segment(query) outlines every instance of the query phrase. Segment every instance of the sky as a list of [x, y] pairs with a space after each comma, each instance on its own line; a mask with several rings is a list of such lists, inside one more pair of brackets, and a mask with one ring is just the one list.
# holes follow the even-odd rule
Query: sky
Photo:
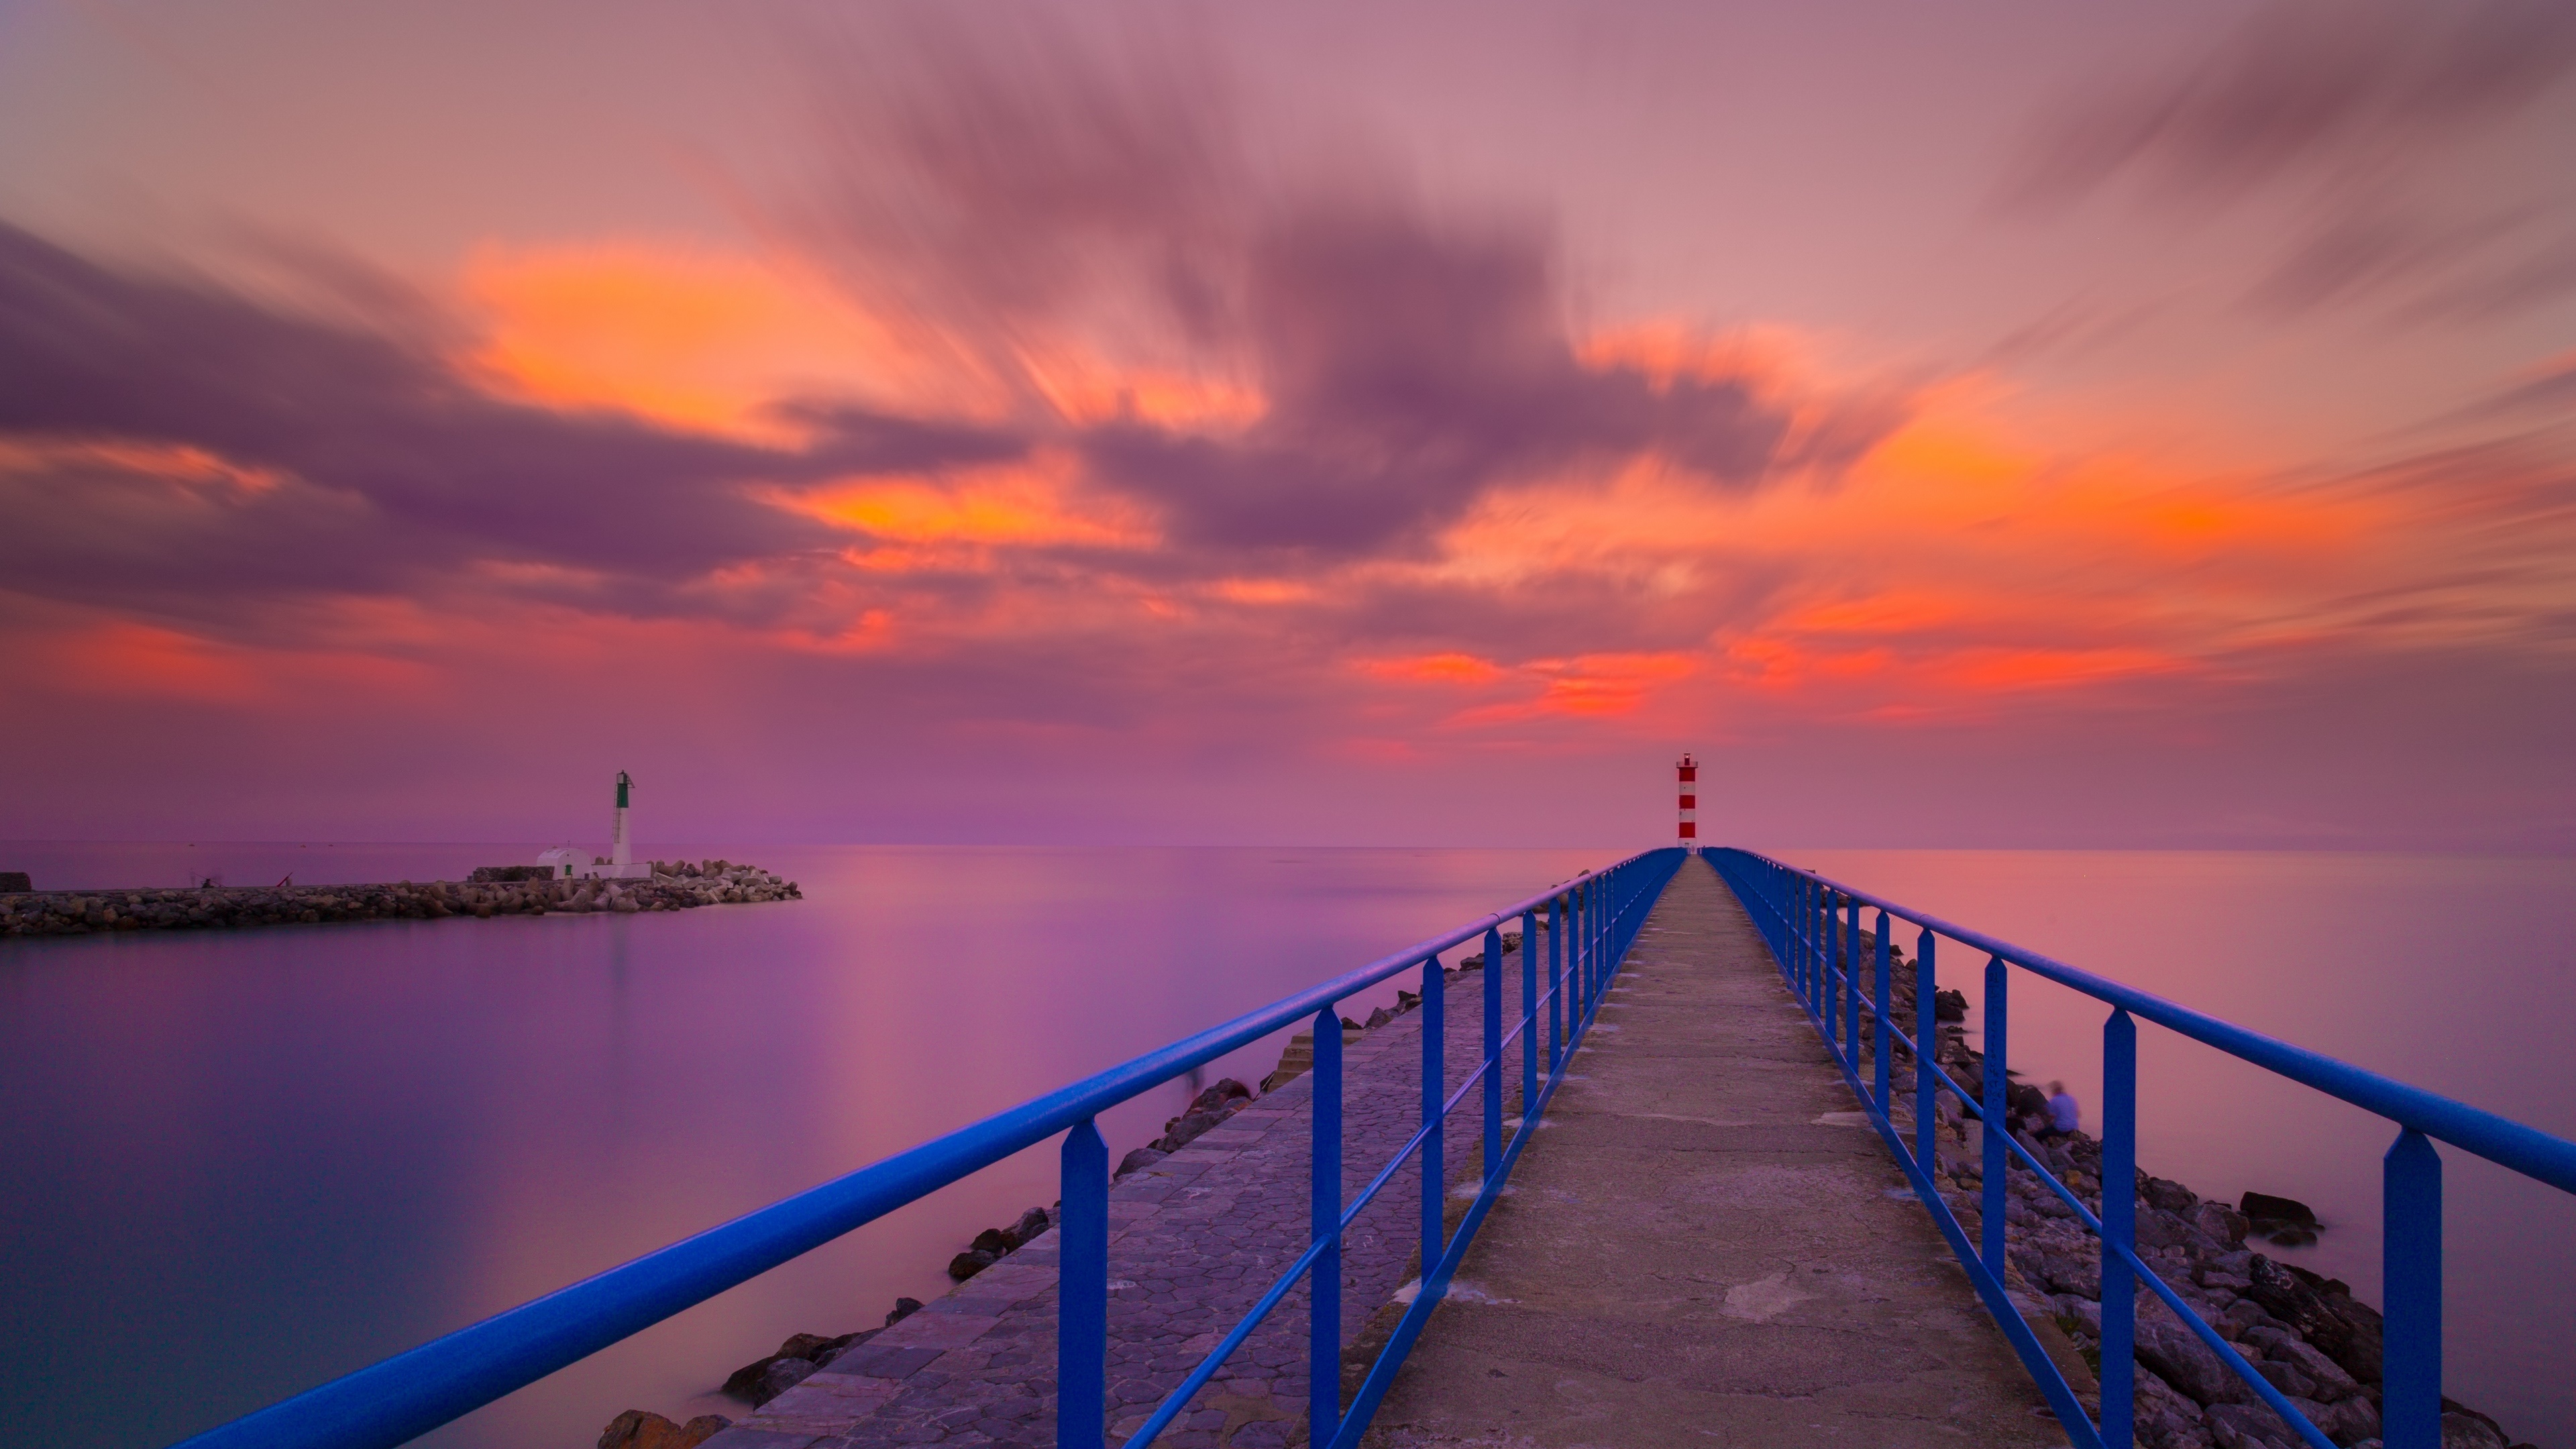
[[1674, 758], [1700, 756], [1705, 838], [1782, 845], [2576, 851], [2576, 8], [2530, 3], [1861, 4], [328, 4], [0, 3], [0, 839], [604, 839], [609, 779], [633, 772], [640, 840], [1642, 846], [1670, 839]]

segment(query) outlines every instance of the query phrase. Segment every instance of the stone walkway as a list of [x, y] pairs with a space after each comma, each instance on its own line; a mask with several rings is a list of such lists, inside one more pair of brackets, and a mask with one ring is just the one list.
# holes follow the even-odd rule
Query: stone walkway
[[1447, 1445], [1574, 1446], [2052, 1446], [2067, 1440], [1854, 1100], [1736, 900], [1704, 861], [1690, 861], [1653, 911], [1548, 1117], [1550, 1127], [1523, 1158], [1384, 1404], [1366, 1441], [1376, 1449]]
[[[1109, 1443], [1130, 1435], [1307, 1246], [1312, 1076], [1300, 1076], [1110, 1191]], [[1052, 1231], [823, 1368], [708, 1443], [708, 1449], [795, 1449], [928, 1444], [1041, 1448], [1054, 1444], [1058, 1238]], [[1289, 1296], [1160, 1440], [1173, 1449], [1279, 1449], [1305, 1435], [1307, 1294], [1302, 1286]], [[1418, 1128], [1422, 1014], [1415, 1010], [1355, 1037], [1345, 1045], [1345, 1197], [1354, 1196]], [[1347, 1231], [1343, 1251], [1344, 1340], [1349, 1342], [1415, 1272], [1420, 1173], [1408, 1164]], [[1470, 971], [1449, 977], [1445, 1055], [1452, 1090], [1481, 1059], [1483, 974]], [[1453, 1113], [1443, 1140], [1449, 1166], [1473, 1174], [1480, 1150], [1481, 1112], [1473, 1095]], [[1517, 954], [1504, 958], [1506, 1022], [1521, 1011]], [[1519, 1111], [1519, 1042], [1506, 1054], [1506, 1115]]]

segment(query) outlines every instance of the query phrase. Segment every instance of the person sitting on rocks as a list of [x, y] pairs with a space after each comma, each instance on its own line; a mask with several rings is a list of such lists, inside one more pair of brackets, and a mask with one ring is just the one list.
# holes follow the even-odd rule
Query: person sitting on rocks
[[2048, 1119], [2038, 1135], [2045, 1138], [2074, 1134], [2078, 1129], [2081, 1121], [2080, 1103], [2068, 1092], [2063, 1081], [2051, 1081], [2048, 1085]]

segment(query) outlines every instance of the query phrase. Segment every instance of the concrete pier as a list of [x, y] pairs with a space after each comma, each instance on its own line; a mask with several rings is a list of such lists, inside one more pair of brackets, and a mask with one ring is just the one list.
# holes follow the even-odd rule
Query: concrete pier
[[[1704, 862], [1690, 861], [1653, 910], [1567, 1079], [1369, 1433], [1377, 1449], [1438, 1445], [2051, 1446], [2066, 1440], [1854, 1102], [1736, 901]], [[1313, 1080], [1302, 1075], [1111, 1191], [1108, 1444], [1122, 1442], [1305, 1245]], [[708, 1441], [707, 1449], [883, 1449], [926, 1444], [1040, 1449], [1055, 1442], [1056, 1236], [1051, 1231]], [[1306, 1291], [1298, 1289], [1157, 1442], [1173, 1449], [1286, 1449], [1304, 1442]], [[1345, 1235], [1342, 1295], [1346, 1398], [1411, 1298], [1419, 1179], [1406, 1169]], [[1358, 1191], [1419, 1123], [1422, 1013], [1410, 1012], [1346, 1040], [1345, 1197]], [[1480, 973], [1454, 977], [1446, 1028], [1446, 1077], [1457, 1085], [1482, 1053]], [[1478, 1114], [1469, 1105], [1445, 1132], [1453, 1227], [1478, 1174]], [[1507, 1017], [1521, 1013], [1517, 957], [1502, 962]], [[1506, 1070], [1506, 1115], [1518, 1116], [1518, 1070]]]
[[1688, 861], [1651, 914], [1534, 1142], [1468, 1253], [1458, 1284], [1430, 1321], [1364, 1441], [1381, 1449], [1447, 1445], [1747, 1446], [2049, 1446], [2068, 1442], [1864, 1116], [1736, 900], [1707, 864]]

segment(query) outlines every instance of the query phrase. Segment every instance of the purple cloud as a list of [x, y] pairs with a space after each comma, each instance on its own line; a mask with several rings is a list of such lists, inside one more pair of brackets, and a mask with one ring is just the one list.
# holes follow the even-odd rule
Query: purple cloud
[[[0, 223], [0, 436], [43, 445], [48, 464], [0, 479], [0, 555], [14, 580], [85, 598], [380, 589], [473, 559], [536, 563], [670, 584], [734, 563], [833, 548], [847, 536], [750, 498], [745, 487], [1008, 457], [1022, 448], [1014, 438], [813, 403], [797, 414], [821, 435], [807, 451], [770, 449], [672, 431], [623, 414], [566, 412], [500, 399], [470, 385], [433, 351], [402, 338], [291, 315], [206, 284], [127, 274]], [[198, 490], [62, 445], [88, 442], [194, 449], [277, 480], [262, 489]]]

